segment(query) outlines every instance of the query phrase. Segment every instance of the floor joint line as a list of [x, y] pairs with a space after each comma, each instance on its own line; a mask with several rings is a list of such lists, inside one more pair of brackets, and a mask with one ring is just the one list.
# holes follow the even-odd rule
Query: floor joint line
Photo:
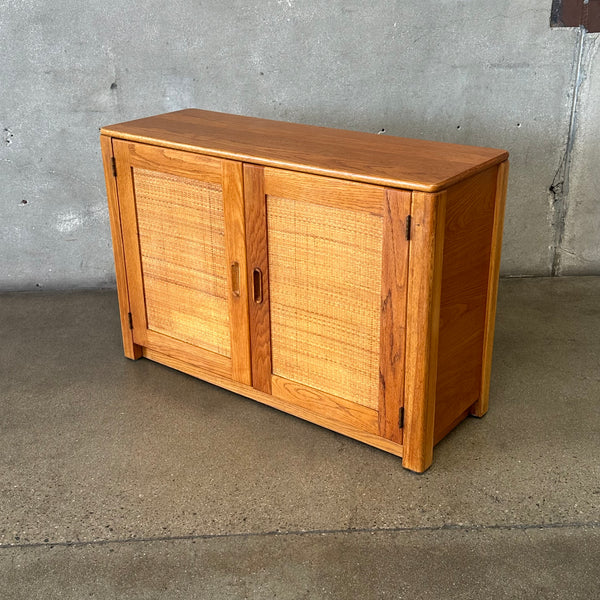
[[330, 529], [250, 532], [246, 532], [215, 534], [192, 534], [188, 535], [126, 538], [77, 541], [45, 542], [34, 542], [10, 544], [0, 544], [0, 550], [20, 548], [57, 547], [76, 547], [100, 545], [163, 542], [174, 541], [191, 541], [200, 540], [204, 541], [222, 539], [273, 537], [324, 535], [343, 535], [361, 533], [377, 534], [382, 533], [407, 533], [457, 531], [492, 531], [511, 530], [526, 531], [536, 529], [544, 530], [549, 529], [594, 529], [600, 527], [600, 521], [583, 522], [546, 523], [524, 524], [446, 524], [439, 526], [421, 526], [409, 527]]

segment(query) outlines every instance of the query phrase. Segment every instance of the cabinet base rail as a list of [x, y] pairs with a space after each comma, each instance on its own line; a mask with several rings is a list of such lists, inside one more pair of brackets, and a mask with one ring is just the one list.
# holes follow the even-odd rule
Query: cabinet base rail
[[289, 414], [357, 440], [400, 457], [403, 457], [403, 446], [394, 442], [366, 432], [318, 414], [260, 391], [250, 386], [236, 382], [228, 378], [222, 377], [191, 364], [178, 359], [148, 348], [143, 348], [142, 353], [143, 357], [177, 370], [240, 395], [267, 405]]

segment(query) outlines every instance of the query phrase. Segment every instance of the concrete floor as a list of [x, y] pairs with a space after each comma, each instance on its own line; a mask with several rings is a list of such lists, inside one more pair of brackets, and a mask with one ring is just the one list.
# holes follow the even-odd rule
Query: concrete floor
[[412, 598], [597, 598], [600, 581], [600, 278], [502, 280], [500, 290], [490, 412], [483, 420], [468, 419], [436, 447], [433, 467], [422, 476], [405, 471], [397, 458], [151, 362], [123, 359], [114, 291], [8, 294], [0, 296], [0, 590], [4, 599], [67, 598]]

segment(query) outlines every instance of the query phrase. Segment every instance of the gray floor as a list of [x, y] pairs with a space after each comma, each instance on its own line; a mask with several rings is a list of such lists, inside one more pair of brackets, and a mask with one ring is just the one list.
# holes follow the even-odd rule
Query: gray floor
[[0, 595], [4, 598], [486, 598], [597, 598], [600, 585], [600, 278], [502, 280], [500, 290], [490, 412], [483, 420], [469, 419], [437, 446], [432, 469], [420, 476], [405, 470], [397, 458], [148, 361], [130, 362], [122, 357], [115, 293], [105, 292], [7, 294], [0, 297]]

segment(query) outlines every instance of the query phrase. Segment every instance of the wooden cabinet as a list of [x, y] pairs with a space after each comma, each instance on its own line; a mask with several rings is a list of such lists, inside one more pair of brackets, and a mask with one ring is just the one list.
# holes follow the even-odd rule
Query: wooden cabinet
[[469, 414], [482, 416], [487, 410], [496, 297], [507, 170], [507, 153], [503, 151], [373, 135], [264, 120], [189, 109], [103, 128], [101, 139], [107, 185], [125, 356], [152, 359], [403, 457], [403, 466], [421, 472], [431, 464], [434, 444]]

